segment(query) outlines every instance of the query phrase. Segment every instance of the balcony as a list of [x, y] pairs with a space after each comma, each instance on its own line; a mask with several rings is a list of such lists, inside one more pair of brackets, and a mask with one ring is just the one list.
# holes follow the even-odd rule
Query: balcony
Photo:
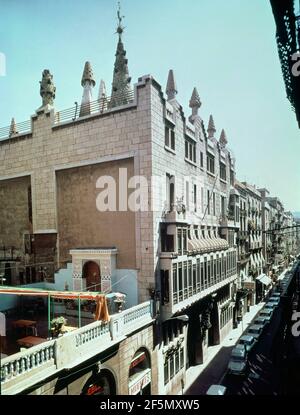
[[25, 350], [2, 359], [0, 375], [2, 394], [11, 395], [15, 395], [55, 374], [64, 369], [70, 369], [97, 355], [112, 346], [122, 341], [131, 333], [152, 323], [152, 309], [151, 302], [148, 301], [112, 316], [109, 323], [104, 323], [100, 321], [96, 321], [85, 326], [63, 335], [55, 339], [49, 340]]

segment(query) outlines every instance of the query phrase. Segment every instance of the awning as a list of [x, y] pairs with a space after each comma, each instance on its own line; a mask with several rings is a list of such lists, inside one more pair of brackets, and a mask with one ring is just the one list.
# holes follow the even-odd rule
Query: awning
[[266, 275], [264, 274], [262, 274], [256, 278], [258, 280], [263, 284], [266, 286], [270, 286], [268, 285], [272, 284], [272, 280]]

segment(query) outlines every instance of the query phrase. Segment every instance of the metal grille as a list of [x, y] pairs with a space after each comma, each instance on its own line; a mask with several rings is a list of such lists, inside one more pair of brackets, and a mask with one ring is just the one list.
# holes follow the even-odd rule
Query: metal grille
[[16, 129], [17, 133], [15, 134], [11, 134], [11, 127], [9, 126], [0, 128], [0, 140], [7, 138], [9, 138], [13, 136], [16, 137], [20, 134], [27, 133], [31, 132], [31, 121], [29, 120], [22, 122], [16, 124]]

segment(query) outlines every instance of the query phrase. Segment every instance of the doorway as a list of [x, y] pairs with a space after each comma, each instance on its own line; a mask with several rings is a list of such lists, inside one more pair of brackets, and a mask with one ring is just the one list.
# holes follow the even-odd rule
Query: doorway
[[83, 276], [86, 280], [86, 289], [89, 291], [101, 291], [101, 285], [100, 270], [99, 266], [96, 262], [92, 261], [89, 261], [84, 264], [83, 271]]

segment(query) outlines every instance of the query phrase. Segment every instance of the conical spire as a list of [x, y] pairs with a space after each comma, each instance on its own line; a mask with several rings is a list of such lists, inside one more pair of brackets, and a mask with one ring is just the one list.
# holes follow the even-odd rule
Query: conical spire
[[214, 116], [210, 115], [208, 127], [207, 129], [208, 135], [210, 138], [213, 137], [216, 132], [216, 130], [213, 117]]
[[94, 87], [96, 83], [94, 79], [92, 68], [90, 62], [87, 61], [85, 64], [83, 73], [81, 83], [82, 87], [85, 87], [86, 83], [88, 83], [92, 85]]
[[82, 87], [84, 88], [83, 93], [80, 111], [80, 116], [90, 115], [91, 111], [90, 105], [92, 101], [92, 89], [95, 85], [96, 83], [94, 79], [93, 74], [92, 68], [90, 62], [86, 62], [84, 68], [81, 83]]
[[17, 126], [14, 118], [12, 118], [10, 126], [9, 137], [13, 135], [18, 133]]
[[166, 89], [166, 93], [168, 97], [168, 101], [169, 100], [175, 99], [177, 92], [178, 92], [177, 89], [174, 76], [173, 69], [169, 70], [169, 71], [167, 83]]
[[128, 61], [126, 58], [126, 52], [122, 40], [122, 36], [124, 29], [122, 25], [122, 20], [125, 16], [121, 16], [120, 11], [120, 2], [117, 14], [118, 18], [118, 24], [117, 31], [119, 38], [117, 46], [116, 57], [114, 66], [114, 70], [111, 96], [110, 107], [114, 107], [127, 104], [129, 102], [131, 89], [130, 83], [131, 79], [129, 76], [128, 65]]
[[196, 88], [196, 86], [193, 90], [191, 98], [189, 103], [189, 107], [192, 108], [192, 116], [194, 116], [198, 115], [198, 110], [201, 106], [202, 104], [200, 98], [200, 97]]
[[224, 130], [225, 129], [222, 129], [219, 142], [220, 142], [221, 146], [225, 147], [228, 142], [227, 139], [226, 134]]
[[100, 110], [102, 112], [106, 110], [107, 108], [107, 98], [106, 87], [105, 82], [101, 79], [100, 83], [98, 99], [99, 100]]

